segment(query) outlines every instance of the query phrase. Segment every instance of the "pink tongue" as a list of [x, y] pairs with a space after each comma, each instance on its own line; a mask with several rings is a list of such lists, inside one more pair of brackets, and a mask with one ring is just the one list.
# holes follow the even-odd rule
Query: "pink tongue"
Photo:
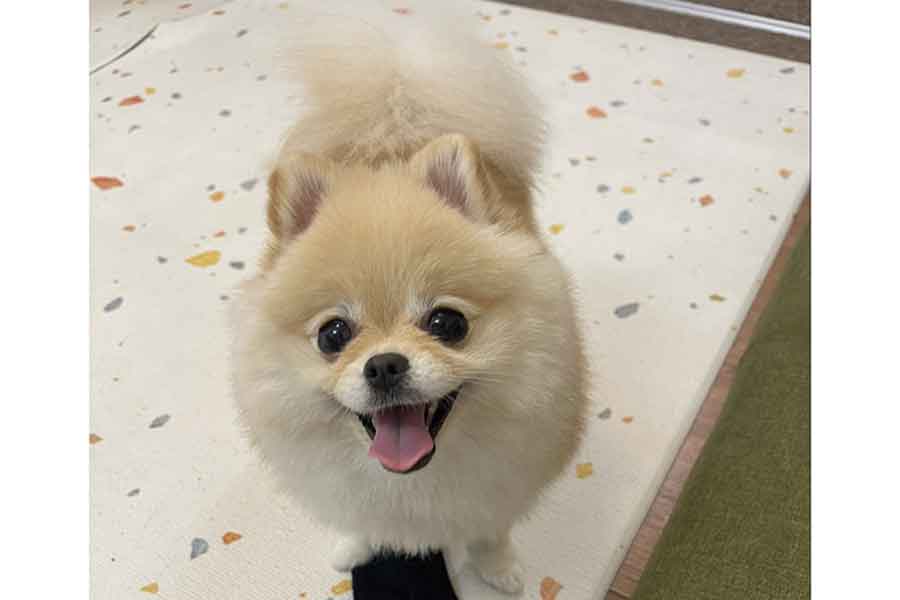
[[384, 467], [393, 471], [405, 472], [412, 468], [420, 459], [433, 450], [434, 444], [425, 424], [425, 404], [414, 407], [402, 407], [392, 408], [378, 413], [373, 417], [376, 433], [368, 454], [378, 459]]

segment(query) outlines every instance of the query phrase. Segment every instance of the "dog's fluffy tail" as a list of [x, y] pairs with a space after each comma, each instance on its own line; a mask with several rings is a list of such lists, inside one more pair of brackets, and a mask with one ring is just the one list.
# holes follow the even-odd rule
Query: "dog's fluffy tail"
[[296, 127], [289, 134], [283, 150], [315, 152], [346, 161], [376, 162], [404, 158], [438, 135], [457, 132], [470, 138], [497, 168], [531, 186], [538, 164], [543, 131], [540, 104], [522, 77], [509, 63], [505, 51], [493, 47], [476, 33], [481, 22], [472, 10], [459, 10], [457, 2], [404, 2], [405, 9], [395, 9], [386, 1], [330, 3], [326, 13], [296, 23], [297, 40], [281, 52], [281, 59], [303, 87], [304, 111]]

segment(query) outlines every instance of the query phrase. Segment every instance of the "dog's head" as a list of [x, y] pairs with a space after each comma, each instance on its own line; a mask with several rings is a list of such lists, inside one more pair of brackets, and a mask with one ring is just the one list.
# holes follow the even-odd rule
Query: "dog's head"
[[572, 327], [558, 316], [569, 308], [565, 280], [537, 237], [518, 226], [528, 218], [500, 201], [473, 146], [459, 135], [436, 139], [405, 163], [347, 167], [307, 154], [283, 160], [270, 179], [269, 225], [272, 233], [271, 248], [253, 300], [268, 333], [242, 354], [258, 365], [252, 376], [269, 387], [265, 408], [240, 399], [245, 410], [262, 411], [255, 419], [285, 439], [310, 437], [327, 428], [352, 429], [357, 435], [320, 441], [341, 446], [341, 454], [356, 453], [394, 473], [410, 473], [427, 466], [463, 403], [471, 414], [480, 411], [488, 424], [510, 415], [518, 428], [524, 415], [539, 402], [522, 396], [516, 406], [502, 406], [500, 390], [539, 390], [578, 368], [560, 349], [579, 340], [566, 338]]

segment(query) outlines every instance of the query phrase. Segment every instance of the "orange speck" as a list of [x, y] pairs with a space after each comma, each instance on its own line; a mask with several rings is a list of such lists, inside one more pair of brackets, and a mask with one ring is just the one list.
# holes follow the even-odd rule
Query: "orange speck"
[[285, 10], [289, 8], [289, 4], [287, 2], [283, 2], [278, 5], [279, 10], [280, 9]]
[[222, 541], [227, 545], [231, 544], [237, 541], [242, 538], [241, 534], [231, 531], [225, 533], [222, 537]]
[[140, 588], [140, 591], [150, 593], [156, 594], [159, 590], [159, 586], [157, 582], [152, 582]]
[[670, 171], [665, 171], [661, 173], [660, 173], [659, 177], [662, 178], [667, 178], [672, 176], [674, 174]]
[[350, 580], [344, 579], [334, 585], [331, 589], [331, 593], [335, 595], [340, 595], [350, 591], [352, 588], [352, 584]]
[[726, 73], [727, 77], [732, 78], [739, 78], [743, 76], [746, 70], [742, 68], [731, 68]]
[[579, 82], [586, 82], [590, 80], [589, 74], [585, 70], [581, 70], [574, 73], [569, 76], [572, 81]]
[[408, 8], [403, 7], [399, 8], [394, 8], [393, 11], [394, 13], [402, 15], [410, 15], [412, 11]]
[[626, 424], [629, 424], [633, 422], [634, 418], [633, 416], [625, 416], [622, 418], [622, 422]]
[[121, 187], [123, 186], [123, 182], [119, 179], [114, 177], [99, 176], [91, 178], [91, 180], [95, 186], [102, 190], [107, 190], [112, 188]]
[[221, 201], [224, 199], [225, 193], [222, 191], [217, 191], [210, 194], [209, 198], [212, 202], [216, 203]]
[[156, 88], [152, 87], [146, 87], [145, 89], [145, 93], [148, 95], [152, 95], [156, 93]]
[[705, 207], [714, 203], [714, 199], [711, 195], [707, 194], [699, 198], [699, 202], [701, 206]]
[[220, 16], [225, 14], [226, 11], [221, 9], [219, 9], [212, 11], [212, 15]]
[[607, 113], [603, 110], [598, 107], [591, 105], [586, 111], [587, 115], [591, 118], [607, 118]]
[[185, 10], [191, 8], [192, 4], [190, 3], [186, 3], [179, 5], [177, 8], [181, 10]]
[[558, 36], [559, 34], [558, 30], [554, 29], [548, 29], [547, 32], [548, 35], [554, 36]]
[[778, 171], [778, 173], [782, 178], [787, 179], [792, 175], [792, 171], [788, 169], [783, 168]]
[[551, 577], [544, 577], [540, 583], [540, 594], [541, 600], [555, 600], [559, 592], [563, 586], [557, 581]]
[[727, 299], [725, 297], [720, 295], [716, 293], [709, 295], [709, 299], [714, 302], [723, 302]]
[[593, 473], [593, 466], [591, 462], [584, 463], [576, 464], [575, 472], [578, 479], [584, 479], [591, 476]]
[[89, 436], [89, 443], [92, 445], [98, 443], [103, 440], [103, 438], [97, 434], [91, 433]]
[[493, 18], [489, 15], [481, 15], [481, 19], [486, 22], [490, 22], [492, 19]]
[[548, 227], [551, 234], [556, 235], [558, 235], [564, 229], [564, 225], [562, 224], [553, 224]]
[[627, 195], [631, 195], [636, 193], [636, 189], [634, 187], [626, 185], [621, 188], [622, 193]]
[[497, 42], [493, 44], [493, 47], [497, 49], [504, 49], [508, 48], [509, 44], [504, 41], [500, 41], [502, 42]]
[[137, 96], [131, 96], [123, 99], [117, 104], [121, 107], [129, 106], [139, 104], [144, 102], [143, 97]]
[[132, 224], [130, 224], [123, 227], [122, 228], [123, 231], [129, 232], [133, 232], [136, 230], [136, 226]]
[[220, 231], [216, 231], [213, 235], [213, 237], [222, 237], [226, 235], [226, 232], [223, 230], [218, 230]]
[[651, 85], [659, 87], [661, 87], [665, 84], [662, 80], [658, 79], [654, 79], [651, 81]]
[[787, 134], [791, 134], [795, 132], [795, 129], [792, 127], [784, 127], [783, 130], [783, 132]]

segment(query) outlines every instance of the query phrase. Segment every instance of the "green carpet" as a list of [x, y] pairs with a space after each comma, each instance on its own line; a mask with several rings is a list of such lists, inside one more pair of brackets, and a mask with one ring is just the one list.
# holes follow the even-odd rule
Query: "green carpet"
[[774, 600], [810, 598], [810, 232], [808, 228], [796, 247], [776, 293], [765, 312], [742, 362], [720, 419], [692, 473], [635, 594], [634, 600]]

